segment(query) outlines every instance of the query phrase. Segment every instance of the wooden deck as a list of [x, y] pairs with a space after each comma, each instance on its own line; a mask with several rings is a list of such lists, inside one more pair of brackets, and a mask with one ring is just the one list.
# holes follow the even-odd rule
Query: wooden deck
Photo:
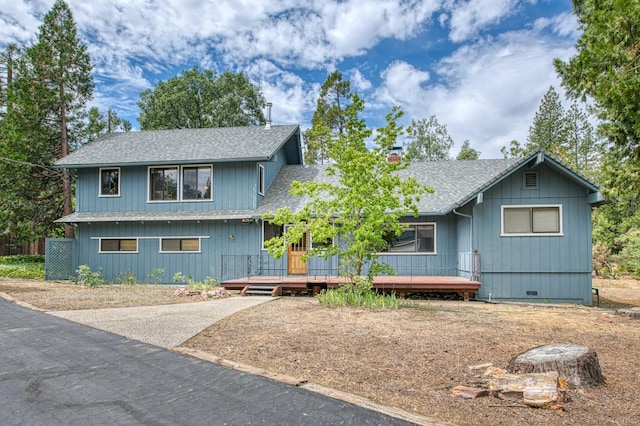
[[[373, 287], [379, 291], [388, 292], [395, 292], [398, 296], [403, 296], [409, 293], [430, 292], [457, 293], [467, 301], [479, 290], [481, 283], [477, 281], [472, 281], [461, 277], [445, 276], [379, 276], [374, 278]], [[286, 276], [253, 276], [224, 281], [219, 284], [228, 290], [242, 290], [249, 286], [278, 286], [281, 292], [298, 292], [312, 290], [315, 294], [324, 288], [335, 288], [348, 280], [344, 277], [315, 275], [290, 275]]]

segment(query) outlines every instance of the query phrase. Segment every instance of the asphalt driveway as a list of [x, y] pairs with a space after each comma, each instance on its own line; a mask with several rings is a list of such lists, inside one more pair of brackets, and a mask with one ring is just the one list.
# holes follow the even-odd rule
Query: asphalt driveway
[[262, 424], [297, 425], [328, 425], [333, 424], [354, 425], [371, 424], [391, 425], [409, 424], [404, 421], [303, 389], [227, 368], [151, 345], [73, 322], [45, 313], [31, 310], [0, 298], [0, 417], [3, 425], [236, 425]]

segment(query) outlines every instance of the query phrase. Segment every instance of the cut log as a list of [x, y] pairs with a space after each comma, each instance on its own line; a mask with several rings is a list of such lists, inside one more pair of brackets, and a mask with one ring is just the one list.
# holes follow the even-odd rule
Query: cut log
[[596, 352], [592, 349], [581, 345], [565, 344], [554, 344], [534, 348], [512, 358], [509, 363], [507, 370], [511, 373], [536, 373], [556, 371], [567, 383], [571, 387], [594, 386], [605, 382], [598, 360]]
[[489, 389], [496, 394], [499, 398], [522, 403], [533, 407], [544, 408], [561, 408], [566, 399], [566, 382], [555, 372], [519, 374], [511, 374], [498, 368], [490, 367], [484, 375], [490, 379], [489, 385]]
[[473, 399], [486, 396], [489, 394], [489, 390], [487, 389], [478, 388], [460, 385], [462, 386], [455, 386], [451, 391], [453, 395], [461, 397], [467, 399]]

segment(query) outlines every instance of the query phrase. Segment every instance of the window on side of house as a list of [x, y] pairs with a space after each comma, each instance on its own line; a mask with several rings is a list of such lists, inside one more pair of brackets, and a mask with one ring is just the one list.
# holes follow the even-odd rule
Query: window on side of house
[[212, 166], [182, 166], [182, 200], [212, 200], [212, 189], [211, 185], [212, 179]]
[[541, 205], [539, 206], [502, 206], [502, 236], [559, 236], [563, 235], [562, 222], [562, 205]]
[[262, 250], [266, 250], [265, 243], [267, 241], [274, 237], [278, 237], [283, 235], [284, 227], [283, 225], [277, 225], [267, 221], [263, 221], [262, 244]]
[[162, 238], [160, 241], [160, 253], [171, 252], [200, 252], [200, 238]]
[[258, 165], [258, 194], [260, 195], [264, 195], [265, 193], [265, 169], [263, 165]]
[[436, 254], [436, 223], [413, 223], [408, 225], [404, 232], [400, 236], [390, 235], [386, 238], [387, 242], [387, 249], [381, 253], [388, 254]]
[[177, 201], [178, 197], [178, 166], [173, 166], [171, 167], [149, 167], [149, 201]]
[[109, 253], [132, 252], [138, 252], [138, 240], [134, 238], [128, 239], [110, 239], [100, 239], [100, 253]]
[[112, 197], [120, 195], [120, 168], [100, 168], [99, 171], [100, 184], [99, 189], [99, 197]]

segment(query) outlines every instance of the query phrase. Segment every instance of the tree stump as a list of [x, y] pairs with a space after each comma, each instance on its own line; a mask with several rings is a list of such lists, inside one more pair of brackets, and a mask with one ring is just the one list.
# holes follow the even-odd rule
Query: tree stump
[[507, 370], [511, 373], [532, 373], [556, 371], [564, 378], [570, 387], [594, 386], [605, 382], [598, 360], [596, 352], [592, 349], [584, 346], [569, 344], [554, 344], [534, 348], [512, 358], [509, 363]]

